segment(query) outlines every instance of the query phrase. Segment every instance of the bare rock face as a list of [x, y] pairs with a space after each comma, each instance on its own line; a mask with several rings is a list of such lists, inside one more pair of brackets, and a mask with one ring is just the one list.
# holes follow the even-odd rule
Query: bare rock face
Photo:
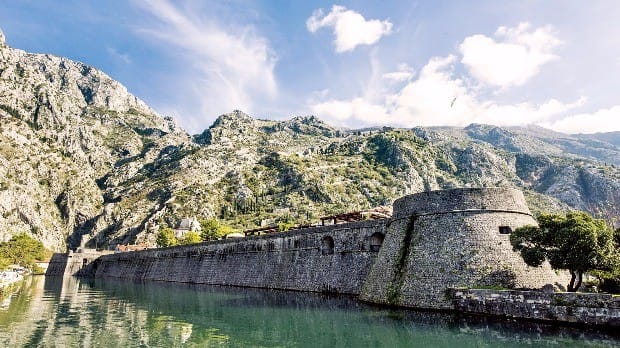
[[388, 205], [401, 196], [422, 191], [461, 187], [516, 187], [524, 190], [532, 211], [586, 210], [617, 224], [620, 213], [620, 172], [617, 161], [620, 155], [616, 134], [567, 135], [535, 128], [502, 128], [476, 124], [465, 128], [437, 128], [344, 130], [331, 127], [315, 116], [297, 117], [287, 121], [257, 120], [238, 110], [222, 115], [201, 134], [191, 137], [176, 125], [172, 118], [159, 115], [104, 73], [85, 64], [46, 54], [33, 54], [8, 47], [0, 32], [0, 242], [19, 232], [27, 232], [57, 251], [80, 246], [97, 247], [154, 240], [157, 229], [164, 225], [173, 226], [183, 217], [216, 218], [237, 228], [250, 228], [265, 223], [290, 222], [311, 223], [321, 216]]
[[[32, 54], [6, 46], [3, 35], [0, 46], [0, 113], [2, 131], [0, 137], [0, 238], [5, 240], [15, 233], [29, 232], [53, 249], [62, 250], [69, 240], [72, 248], [83, 244], [81, 234], [92, 233], [93, 219], [100, 215], [105, 201], [105, 178], [125, 165], [135, 167], [156, 156], [157, 150], [171, 142], [177, 144], [188, 139], [187, 135], [172, 123], [158, 115], [121, 85], [100, 71], [80, 63], [49, 55]], [[114, 174], [126, 180], [136, 174], [134, 170], [120, 171]]]

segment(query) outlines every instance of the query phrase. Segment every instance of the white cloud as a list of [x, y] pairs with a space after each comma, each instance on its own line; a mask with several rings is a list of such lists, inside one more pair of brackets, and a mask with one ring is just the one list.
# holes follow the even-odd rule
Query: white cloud
[[389, 81], [396, 82], [402, 82], [410, 80], [414, 75], [414, 70], [407, 64], [404, 63], [399, 65], [397, 71], [382, 74], [382, 78], [383, 78]]
[[331, 122], [352, 127], [360, 127], [381, 124], [389, 124], [402, 127], [447, 125], [452, 126], [465, 126], [471, 123], [483, 123], [507, 126], [544, 123], [572, 109], [584, 105], [585, 97], [571, 103], [565, 103], [551, 99], [539, 105], [527, 102], [511, 104], [502, 104], [492, 100], [483, 100], [477, 93], [477, 89], [471, 86], [464, 80], [454, 76], [454, 65], [457, 59], [456, 55], [447, 57], [434, 57], [422, 68], [417, 79], [410, 81], [400, 88], [387, 93], [380, 99], [354, 98], [350, 100], [327, 100], [313, 103], [309, 106], [316, 115], [328, 118]]
[[384, 124], [386, 120], [389, 116], [384, 106], [371, 103], [362, 98], [355, 98], [349, 101], [337, 100], [331, 100], [314, 104], [311, 108], [313, 112], [321, 117], [328, 119], [330, 123], [339, 126], [346, 126], [356, 128], [361, 128], [365, 126]]
[[474, 122], [509, 126], [535, 124], [541, 124], [554, 117], [557, 117], [571, 110], [584, 105], [586, 101], [586, 97], [582, 97], [571, 103], [564, 103], [555, 99], [551, 99], [542, 104], [535, 104], [527, 102], [512, 104], [499, 104], [492, 102], [488, 102], [482, 103], [478, 108], [479, 115]]
[[545, 26], [532, 30], [529, 23], [521, 23], [515, 28], [499, 27], [494, 34], [498, 41], [483, 35], [475, 35], [467, 37], [459, 47], [462, 57], [461, 61], [468, 69], [470, 74], [478, 80], [490, 85], [502, 87], [517, 86], [522, 85], [539, 73], [541, 66], [557, 58], [552, 52], [562, 43], [555, 35], [551, 26]]
[[481, 35], [467, 37], [460, 46], [461, 62], [468, 67], [469, 74], [486, 83], [482, 85], [467, 74], [457, 75], [454, 70], [460, 59], [455, 55], [431, 58], [415, 77], [412, 67], [402, 64], [395, 71], [381, 74], [381, 66], [374, 55], [370, 54], [371, 73], [364, 90], [357, 96], [350, 99], [335, 99], [326, 94], [317, 100], [308, 100], [309, 107], [318, 117], [325, 117], [331, 122], [350, 127], [360, 127], [385, 124], [405, 127], [422, 126], [465, 126], [471, 123], [482, 123], [506, 126], [537, 124], [566, 132], [579, 130], [583, 132], [601, 130], [601, 125], [608, 124], [618, 128], [620, 107], [600, 111], [592, 115], [577, 115], [562, 119], [569, 112], [586, 104], [586, 97], [581, 97], [570, 103], [551, 98], [541, 103], [525, 102], [499, 102], [493, 98], [497, 92], [508, 86], [522, 84], [537, 73], [542, 65], [555, 58], [552, 51], [559, 43], [549, 26], [531, 30], [528, 24], [521, 24], [516, 28], [500, 27], [494, 34], [505, 41], [500, 43]]
[[109, 55], [114, 59], [119, 61], [125, 64], [131, 64], [132, 62], [131, 58], [128, 54], [119, 52], [118, 50], [112, 47], [107, 47], [106, 50]]
[[602, 109], [592, 113], [583, 113], [570, 116], [551, 122], [544, 123], [541, 125], [558, 131], [572, 134], [577, 133], [588, 133], [607, 132], [620, 131], [620, 104], [607, 109]]
[[256, 34], [251, 27], [229, 28], [218, 22], [214, 16], [205, 18], [199, 16], [199, 12], [190, 7], [176, 6], [168, 1], [149, 1], [135, 3], [151, 16], [154, 21], [140, 28], [139, 32], [151, 39], [159, 40], [168, 44], [168, 49], [178, 56], [185, 59], [185, 78], [190, 77], [187, 81], [177, 82], [184, 90], [175, 92], [179, 94], [192, 94], [192, 99], [200, 102], [199, 108], [203, 115], [194, 115], [194, 120], [186, 119], [185, 123], [195, 127], [199, 130], [208, 126], [200, 119], [236, 109], [252, 112], [252, 106], [263, 98], [273, 98], [279, 93], [274, 73], [274, 67], [277, 59], [264, 38]]
[[388, 108], [392, 110], [392, 121], [399, 125], [406, 126], [421, 125], [425, 126], [443, 124], [462, 125], [466, 120], [466, 113], [472, 109], [473, 102], [465, 84], [461, 79], [451, 77], [455, 56], [447, 57], [434, 57], [422, 68], [417, 79], [408, 83], [400, 90], [388, 97]]
[[336, 52], [340, 53], [353, 50], [359, 45], [371, 45], [376, 43], [382, 36], [390, 34], [392, 29], [392, 23], [386, 20], [383, 21], [374, 19], [370, 20], [366, 20], [361, 14], [352, 10], [349, 10], [342, 6], [334, 5], [329, 13], [326, 16], [321, 9], [317, 10], [307, 19], [306, 24], [308, 30], [313, 33], [324, 27], [332, 27], [335, 37]]

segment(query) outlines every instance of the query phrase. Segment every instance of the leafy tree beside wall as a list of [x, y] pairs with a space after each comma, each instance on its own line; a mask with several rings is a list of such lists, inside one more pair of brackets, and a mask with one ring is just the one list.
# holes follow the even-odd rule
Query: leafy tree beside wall
[[184, 236], [179, 238], [176, 238], [174, 230], [172, 228], [168, 227], [161, 228], [156, 237], [156, 242], [158, 247], [166, 247], [178, 245], [183, 245], [199, 243], [203, 241], [216, 240], [226, 236], [228, 234], [236, 231], [232, 227], [219, 223], [219, 221], [215, 219], [204, 219], [199, 221], [201, 228], [201, 232], [191, 231], [186, 232]]
[[217, 219], [203, 219], [199, 221], [201, 228], [200, 238], [204, 241], [216, 240], [226, 236], [228, 234], [235, 232], [233, 228], [229, 226], [221, 224]]
[[160, 247], [167, 247], [177, 245], [178, 243], [173, 229], [168, 227], [164, 227], [166, 228], [161, 228], [156, 237], [156, 242], [159, 248]]
[[584, 212], [570, 212], [566, 216], [545, 214], [538, 217], [538, 227], [529, 225], [517, 229], [510, 235], [510, 241], [515, 251], [519, 251], [527, 264], [535, 267], [541, 265], [544, 261], [548, 261], [553, 269], [558, 269], [568, 270], [572, 276], [567, 291], [576, 292], [582, 283], [584, 273], [594, 271], [610, 271], [618, 268], [618, 251], [614, 242], [614, 233], [606, 224], [604, 220], [596, 219]]
[[185, 235], [178, 239], [178, 244], [183, 245], [199, 243], [202, 241], [201, 236], [198, 232], [190, 231], [191, 232], [186, 232]]
[[35, 268], [37, 261], [42, 261], [50, 257], [51, 251], [47, 250], [41, 242], [31, 237], [26, 233], [22, 233], [13, 236], [9, 241], [0, 243], [0, 270], [6, 269], [7, 265], [14, 264], [31, 269]]
[[620, 294], [620, 228], [617, 228], [614, 233], [614, 241], [615, 247], [618, 252], [616, 255], [615, 263], [616, 267], [612, 268], [613, 269], [607, 271], [603, 271], [593, 272], [593, 276], [594, 275], [599, 278], [599, 285], [601, 290], [609, 293]]

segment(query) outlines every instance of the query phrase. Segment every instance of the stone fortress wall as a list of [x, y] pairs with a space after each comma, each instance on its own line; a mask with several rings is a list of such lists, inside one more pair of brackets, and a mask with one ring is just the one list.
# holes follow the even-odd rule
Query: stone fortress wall
[[350, 294], [358, 294], [376, 257], [384, 235], [384, 219], [318, 227], [279, 233], [235, 239], [229, 239], [192, 245], [114, 254], [101, 257], [82, 272], [98, 277], [111, 277], [132, 279], [250, 287]]
[[564, 283], [548, 265], [540, 268], [528, 268], [517, 253], [511, 249], [508, 232], [526, 224], [535, 224], [520, 190], [505, 188], [467, 188], [419, 193], [401, 198], [394, 203], [394, 215], [391, 219], [355, 222], [238, 239], [229, 239], [193, 245], [123, 253], [102, 256], [80, 272], [101, 278], [112, 277], [136, 280], [151, 280], [351, 294], [358, 295], [363, 301], [409, 307], [444, 309], [452, 309], [452, 303], [446, 293], [450, 287], [499, 287], [536, 288], [559, 280]]
[[593, 293], [552, 292], [480, 289], [450, 289], [447, 293], [448, 297], [452, 298], [454, 310], [464, 313], [480, 314], [515, 319], [524, 319], [542, 321], [551, 321], [582, 325], [594, 325], [617, 329], [620, 328], [620, 297], [609, 294]]
[[565, 275], [557, 275], [548, 264], [535, 268], [526, 265], [519, 253], [513, 251], [509, 239], [509, 233], [520, 226], [537, 224], [527, 206], [522, 193], [518, 190], [506, 188], [462, 189], [424, 192], [401, 198], [394, 202], [394, 216], [388, 224], [385, 242], [363, 288], [360, 298], [366, 301], [407, 307], [441, 309], [451, 309], [453, 305], [451, 299], [445, 295], [447, 289], [458, 287], [474, 288], [483, 287], [524, 288], [539, 288], [546, 284], [559, 282], [563, 285], [567, 283]]
[[81, 270], [88, 266], [97, 259], [103, 255], [110, 254], [110, 251], [101, 252], [91, 249], [78, 248], [77, 252], [61, 253], [57, 253], [53, 254], [45, 273], [46, 276], [52, 276], [75, 275]]

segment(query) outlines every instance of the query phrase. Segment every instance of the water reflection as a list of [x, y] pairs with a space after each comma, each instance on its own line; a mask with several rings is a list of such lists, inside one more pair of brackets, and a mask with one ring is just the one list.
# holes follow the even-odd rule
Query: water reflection
[[383, 347], [469, 347], [494, 346], [511, 347], [535, 345], [589, 346], [618, 346], [620, 342], [601, 332], [500, 321], [433, 313], [380, 309], [362, 304], [350, 297], [337, 297], [315, 294], [249, 289], [163, 283], [133, 283], [114, 281], [83, 281], [73, 278], [34, 277], [29, 279], [13, 298], [8, 308], [0, 309], [0, 346], [40, 346], [44, 347], [67, 346], [121, 347], [128, 346], [160, 347], [164, 346], [315, 347]]

